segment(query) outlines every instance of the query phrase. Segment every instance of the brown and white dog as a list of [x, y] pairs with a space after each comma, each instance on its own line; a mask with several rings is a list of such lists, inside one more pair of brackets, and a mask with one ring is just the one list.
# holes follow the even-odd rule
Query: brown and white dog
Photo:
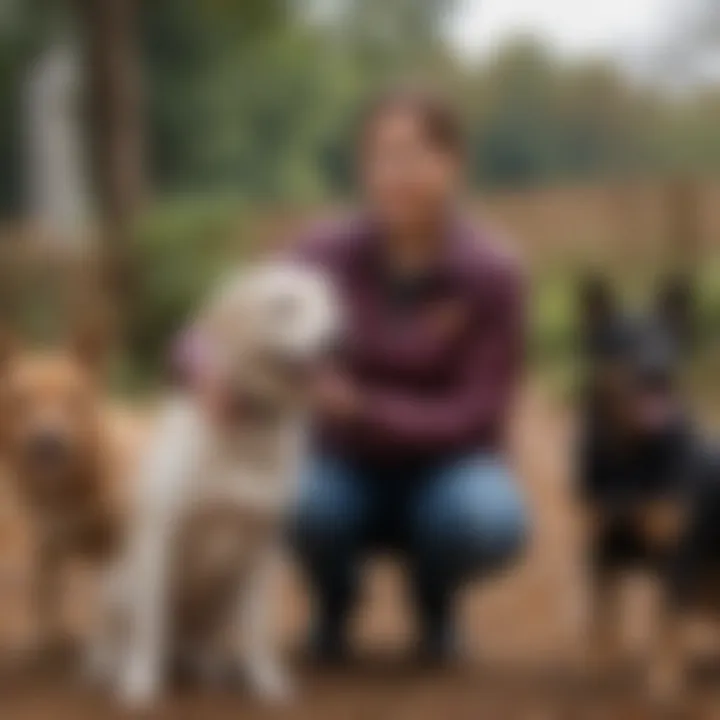
[[38, 653], [45, 658], [52, 649], [64, 646], [67, 635], [63, 627], [60, 598], [70, 563], [82, 562], [99, 569], [105, 566], [118, 548], [124, 518], [124, 491], [120, 484], [125, 474], [121, 431], [106, 403], [103, 391], [104, 338], [97, 328], [88, 326], [80, 331], [65, 345], [52, 350], [35, 351], [23, 347], [5, 335], [0, 353], [0, 456], [11, 487], [29, 521], [35, 549], [31, 593], [36, 619]]

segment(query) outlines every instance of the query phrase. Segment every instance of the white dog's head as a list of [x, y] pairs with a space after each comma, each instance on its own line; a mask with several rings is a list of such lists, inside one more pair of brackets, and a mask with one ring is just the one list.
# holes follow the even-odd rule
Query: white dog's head
[[296, 395], [312, 370], [323, 357], [337, 338], [341, 317], [337, 298], [327, 277], [318, 270], [286, 263], [268, 263], [242, 271], [221, 287], [201, 322], [213, 349], [213, 363], [218, 374], [223, 377], [228, 390], [254, 394], [260, 398], [277, 400], [290, 394]]

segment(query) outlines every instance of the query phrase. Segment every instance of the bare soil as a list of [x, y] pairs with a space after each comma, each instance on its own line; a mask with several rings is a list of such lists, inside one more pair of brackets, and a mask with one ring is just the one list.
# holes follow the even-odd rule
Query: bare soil
[[[666, 716], [646, 701], [642, 686], [643, 638], [649, 624], [645, 605], [635, 601], [629, 622], [629, 635], [638, 637], [630, 644], [627, 663], [602, 686], [590, 681], [582, 670], [583, 645], [578, 613], [581, 578], [577, 524], [568, 497], [568, 464], [571, 422], [561, 407], [543, 390], [531, 388], [520, 404], [513, 442], [515, 463], [534, 516], [533, 542], [525, 562], [506, 576], [469, 590], [462, 600], [462, 618], [469, 658], [461, 667], [439, 671], [418, 667], [412, 660], [412, 614], [403, 595], [402, 574], [393, 562], [374, 563], [368, 570], [367, 591], [355, 623], [357, 660], [341, 670], [318, 669], [295, 660], [299, 697], [284, 709], [263, 707], [242, 689], [216, 691], [178, 688], [150, 716], [164, 720], [204, 720], [282, 718], [293, 720], [431, 720], [442, 718], [453, 720], [584, 720], [639, 720]], [[0, 719], [5, 720], [95, 720], [127, 717], [102, 693], [84, 687], [72, 665], [46, 673], [21, 672], [9, 662], [0, 683]], [[26, 635], [29, 622], [23, 590], [27, 569], [24, 535], [11, 510], [0, 516], [0, 649], [10, 654]], [[687, 701], [672, 717], [706, 719], [720, 718], [720, 675], [711, 666], [694, 670]], [[297, 647], [307, 621], [308, 601], [300, 580], [289, 567], [279, 626], [287, 648]], [[85, 617], [82, 584], [78, 582], [77, 597], [71, 597], [70, 608], [81, 627]]]

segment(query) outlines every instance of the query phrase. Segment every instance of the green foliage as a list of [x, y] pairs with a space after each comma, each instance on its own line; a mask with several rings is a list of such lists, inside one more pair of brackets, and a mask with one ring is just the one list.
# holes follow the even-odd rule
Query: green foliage
[[446, 51], [444, 30], [448, 20], [459, 5], [458, 0], [368, 0], [341, 0], [334, 15], [332, 26], [336, 36], [343, 44], [362, 74], [376, 82], [386, 81], [393, 76], [432, 72], [436, 63], [440, 62]]
[[[158, 194], [232, 192], [248, 197], [302, 201], [352, 189], [351, 156], [354, 119], [359, 105], [378, 88], [400, 78], [430, 78], [458, 98], [469, 121], [472, 177], [483, 186], [514, 186], [598, 178], [614, 172], [627, 174], [677, 170], [714, 170], [720, 166], [720, 89], [710, 88], [677, 96], [635, 84], [608, 62], [559, 59], [531, 37], [509, 41], [493, 59], [477, 63], [457, 59], [444, 32], [457, 0], [355, 0], [287, 2], [283, 0], [155, 0], [142, 3], [139, 25], [151, 183]], [[21, 208], [22, 82], [34, 52], [66, 23], [69, 4], [44, 0], [9, 0], [0, 39], [0, 215]]]
[[669, 102], [660, 95], [633, 89], [612, 66], [602, 62], [590, 62], [567, 65], [558, 61], [533, 40], [520, 39], [507, 45], [491, 66], [479, 69], [473, 76], [474, 99], [467, 102], [467, 112], [473, 119], [474, 170], [477, 177], [493, 185], [524, 185], [558, 179], [582, 179], [632, 171], [653, 170], [653, 162], [668, 157], [670, 142], [650, 146], [648, 130], [666, 121], [664, 117], [674, 113]]
[[431, 0], [421, 3], [354, 2], [346, 0], [326, 23], [311, 24], [294, 15], [273, 27], [260, 41], [227, 42], [227, 34], [202, 35], [191, 12], [182, 25], [182, 12], [154, 27], [147, 63], [152, 91], [151, 123], [158, 186], [167, 190], [232, 188], [252, 197], [306, 199], [333, 191], [344, 193], [351, 187], [350, 157], [354, 116], [368, 95], [397, 78], [430, 78], [456, 96], [469, 121], [472, 179], [486, 186], [513, 186], [688, 168], [716, 168], [720, 163], [720, 91], [712, 89], [677, 97], [632, 84], [617, 68], [604, 61], [573, 62], [559, 59], [531, 38], [509, 42], [493, 61], [475, 66], [457, 61], [444, 42], [440, 20], [451, 4]]
[[145, 375], [156, 375], [163, 367], [171, 339], [186, 323], [190, 322], [207, 291], [228, 268], [235, 258], [242, 258], [246, 253], [244, 226], [244, 209], [232, 198], [215, 198], [181, 197], [152, 209], [139, 221], [133, 253], [135, 285], [127, 310], [134, 369]]
[[[264, 219], [232, 198], [179, 197], [155, 208], [144, 217], [137, 230], [134, 259], [138, 282], [128, 310], [131, 336], [132, 377], [154, 380], [162, 372], [173, 337], [192, 320], [210, 289], [226, 273], [252, 256], [258, 227]], [[585, 268], [573, 265], [544, 268], [535, 272], [531, 287], [533, 301], [530, 306], [530, 353], [532, 365], [550, 375], [566, 387], [570, 381], [576, 364], [577, 299], [578, 284]], [[717, 262], [706, 262], [697, 277], [698, 359], [708, 358], [716, 351], [715, 330], [720, 324], [720, 267]], [[630, 302], [641, 302], [650, 296], [660, 273], [646, 267], [620, 272], [609, 270], [621, 293], [626, 290]]]
[[27, 7], [18, 0], [0, 4], [0, 217], [12, 214], [18, 210], [20, 205], [23, 126], [22, 110], [23, 106], [23, 84], [33, 53], [44, 34], [46, 24], [40, 19], [32, 21]]

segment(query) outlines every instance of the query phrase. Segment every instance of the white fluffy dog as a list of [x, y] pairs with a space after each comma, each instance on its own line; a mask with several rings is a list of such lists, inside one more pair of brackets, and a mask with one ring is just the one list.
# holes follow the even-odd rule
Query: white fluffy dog
[[159, 695], [170, 667], [181, 655], [208, 673], [220, 660], [236, 662], [255, 691], [266, 699], [283, 699], [291, 690], [269, 632], [274, 568], [282, 533], [282, 521], [291, 500], [303, 445], [309, 374], [339, 327], [338, 304], [324, 275], [295, 265], [271, 263], [247, 270], [220, 289], [198, 322], [205, 354], [205, 374], [215, 378], [224, 398], [217, 412], [210, 412], [197, 393], [190, 391], [172, 399], [162, 414], [159, 429], [141, 468], [137, 506], [130, 520], [128, 550], [108, 587], [105, 630], [94, 638], [90, 662], [115, 676], [122, 702], [135, 707], [147, 705]]

